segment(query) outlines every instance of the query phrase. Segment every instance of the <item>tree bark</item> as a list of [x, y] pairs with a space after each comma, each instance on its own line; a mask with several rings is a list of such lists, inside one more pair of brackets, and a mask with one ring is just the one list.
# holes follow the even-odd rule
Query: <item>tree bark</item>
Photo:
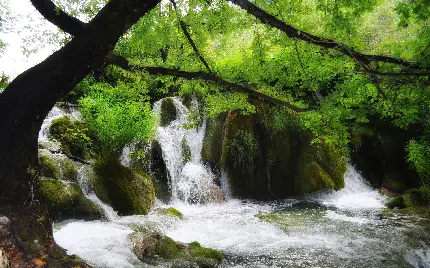
[[[134, 24], [143, 16], [158, 4], [160, 0], [139, 1], [135, 0], [111, 0], [91, 21], [83, 26], [76, 20], [78, 28], [72, 28], [73, 20], [65, 20], [70, 28], [75, 30], [80, 27], [81, 31], [66, 45], [39, 64], [29, 69], [15, 78], [0, 96], [0, 213], [10, 218], [15, 229], [23, 254], [28, 254], [28, 247], [34, 257], [49, 254], [49, 249], [56, 248], [52, 236], [52, 226], [45, 208], [38, 200], [38, 134], [44, 119], [59, 99], [68, 93], [84, 78], [93, 70], [102, 66], [106, 58], [113, 50], [119, 38]], [[49, 17], [61, 27], [61, 20], [56, 21], [49, 11], [49, 1], [41, 0], [32, 0], [33, 3], [42, 3], [39, 10], [45, 17]], [[41, 246], [36, 248], [31, 247], [36, 239]], [[39, 229], [31, 226], [39, 226], [38, 222], [45, 222]], [[58, 264], [51, 267], [64, 267]], [[37, 216], [31, 216], [30, 212]]]

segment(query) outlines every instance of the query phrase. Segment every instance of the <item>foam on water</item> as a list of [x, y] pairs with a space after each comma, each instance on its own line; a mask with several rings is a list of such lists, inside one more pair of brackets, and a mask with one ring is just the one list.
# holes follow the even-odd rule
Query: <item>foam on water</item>
[[[155, 139], [160, 143], [162, 151], [163, 158], [165, 162], [168, 173], [171, 191], [173, 200], [180, 200], [199, 203], [205, 201], [210, 188], [214, 187], [214, 176], [207, 168], [203, 166], [201, 159], [201, 153], [206, 126], [206, 122], [196, 129], [188, 129], [184, 127], [188, 122], [188, 118], [189, 110], [183, 105], [179, 99], [175, 97], [173, 100], [176, 110], [176, 119], [172, 121], [169, 125], [164, 127], [160, 126], [157, 129], [157, 133]], [[191, 154], [190, 160], [187, 164], [184, 160], [183, 151], [183, 141], [185, 140], [188, 146]], [[154, 104], [153, 112], [160, 115], [162, 99]]]
[[325, 190], [311, 194], [306, 197], [309, 200], [315, 200], [325, 205], [343, 209], [359, 209], [384, 208], [384, 197], [379, 194], [377, 190], [373, 189], [352, 166], [348, 166], [347, 172], [344, 177], [345, 184], [345, 188], [338, 191], [332, 190]]

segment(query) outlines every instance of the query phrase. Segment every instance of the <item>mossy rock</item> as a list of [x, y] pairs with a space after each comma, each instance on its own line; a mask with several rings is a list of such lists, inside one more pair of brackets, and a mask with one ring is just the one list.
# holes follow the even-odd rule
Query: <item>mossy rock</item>
[[161, 103], [160, 112], [160, 126], [164, 126], [162, 127], [168, 126], [171, 122], [175, 120], [177, 116], [177, 113], [175, 105], [173, 98], [167, 97], [169, 98], [164, 98]]
[[187, 163], [191, 161], [191, 151], [189, 146], [185, 138], [186, 137], [184, 137], [181, 142], [181, 150], [182, 156], [184, 163]]
[[61, 178], [61, 172], [60, 167], [56, 164], [54, 160], [50, 158], [47, 154], [40, 154], [39, 158], [41, 171], [40, 169], [41, 175], [42, 176], [57, 180]]
[[201, 153], [203, 162], [208, 166], [217, 174], [221, 174], [221, 164], [222, 152], [224, 137], [224, 129], [227, 113], [223, 113], [207, 120], [205, 135], [203, 140], [202, 151]]
[[405, 201], [403, 197], [404, 196], [396, 196], [398, 197], [391, 198], [386, 204], [386, 206], [390, 209], [394, 209], [396, 208], [401, 209], [406, 208]]
[[292, 118], [282, 118], [281, 123], [267, 123], [275, 117], [271, 109], [262, 104], [257, 104], [257, 114], [249, 115], [241, 115], [235, 112], [231, 112], [227, 115], [225, 123], [225, 131], [217, 134], [223, 137], [222, 143], [221, 164], [222, 168], [227, 174], [234, 197], [242, 198], [271, 199], [283, 198], [294, 195], [301, 195], [327, 188], [337, 190], [344, 187], [344, 175], [347, 165], [346, 158], [343, 150], [338, 149], [323, 142], [316, 144], [310, 144], [314, 137], [301, 128], [293, 114], [283, 113], [277, 117], [288, 116]]
[[404, 177], [397, 173], [392, 173], [390, 174], [385, 174], [382, 181], [383, 181], [382, 187], [390, 191], [390, 192], [400, 194], [406, 191], [408, 188], [404, 180]]
[[172, 239], [168, 237], [164, 237], [157, 241], [155, 248], [155, 254], [164, 259], [173, 259], [178, 257], [180, 250], [180, 248], [176, 242]]
[[223, 257], [222, 253], [216, 250], [209, 248], [202, 247], [199, 242], [192, 242], [188, 244], [189, 251], [191, 255], [195, 257], [199, 257], [216, 260], [216, 261], [221, 262], [223, 258]]
[[67, 184], [61, 181], [41, 178], [40, 183], [40, 190], [43, 202], [47, 207], [50, 213], [56, 220], [61, 219], [73, 218], [76, 219], [97, 219], [103, 217], [103, 212], [101, 208], [91, 201], [86, 198], [78, 185], [71, 183], [72, 184]]
[[155, 265], [160, 265], [164, 267], [191, 267], [208, 268], [217, 267], [223, 258], [222, 253], [213, 249], [202, 247], [198, 242], [194, 242], [187, 244], [177, 242], [170, 238], [154, 231], [143, 230], [139, 230], [129, 236], [132, 246], [132, 250], [141, 261]]
[[96, 163], [95, 168], [96, 175], [92, 181], [95, 193], [102, 201], [111, 205], [120, 215], [147, 214], [154, 204], [155, 202], [155, 192], [153, 183], [150, 177], [144, 173], [138, 174], [134, 172], [130, 169], [121, 165], [118, 160], [105, 163]]
[[150, 172], [149, 172], [152, 176], [156, 195], [158, 199], [162, 200], [164, 202], [168, 202], [171, 198], [171, 192], [169, 188], [168, 172], [165, 161], [163, 159], [161, 146], [159, 142], [154, 139], [151, 143], [150, 162], [151, 160], [150, 167]]
[[183, 218], [183, 214], [179, 211], [176, 209], [172, 207], [168, 208], [165, 208], [159, 209], [159, 212], [164, 215], [168, 215], [177, 217], [182, 218]]
[[62, 173], [62, 177], [63, 179], [68, 181], [77, 182], [78, 180], [78, 171], [76, 166], [73, 161], [67, 158], [62, 158], [59, 164], [60, 164], [61, 169]]
[[430, 186], [423, 186], [419, 188], [408, 189], [404, 194], [394, 197], [386, 203], [386, 206], [391, 209], [396, 208], [402, 209], [405, 208], [409, 210], [425, 210], [430, 211]]
[[85, 124], [81, 122], [77, 121], [73, 121], [68, 117], [66, 116], [53, 120], [50, 126], [50, 137], [51, 137], [57, 140], [61, 143], [61, 150], [66, 153], [77, 157], [84, 158], [89, 158], [91, 155], [91, 150], [93, 143], [90, 137], [89, 132]]

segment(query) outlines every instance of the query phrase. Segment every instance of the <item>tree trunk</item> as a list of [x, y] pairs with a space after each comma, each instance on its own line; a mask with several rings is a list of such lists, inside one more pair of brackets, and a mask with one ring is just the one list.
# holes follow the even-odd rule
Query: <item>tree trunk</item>
[[[19, 75], [6, 89], [0, 96], [0, 213], [10, 218], [13, 226], [21, 225], [16, 232], [23, 245], [31, 245], [36, 237], [40, 237], [39, 243], [45, 248], [48, 243], [52, 243], [52, 232], [49, 218], [43, 204], [38, 203], [38, 133], [44, 119], [57, 101], [68, 93], [84, 78], [93, 70], [101, 66], [106, 58], [113, 50], [119, 38], [135, 23], [145, 14], [156, 6], [160, 0], [141, 1], [127, 0], [112, 0], [102, 9], [92, 21], [87, 24], [83, 32], [58, 51], [54, 53], [41, 63]], [[38, 217], [31, 217], [28, 212], [34, 212]], [[41, 232], [47, 233], [41, 237]], [[33, 229], [32, 226], [41, 226]], [[27, 235], [22, 235], [23, 230]]]

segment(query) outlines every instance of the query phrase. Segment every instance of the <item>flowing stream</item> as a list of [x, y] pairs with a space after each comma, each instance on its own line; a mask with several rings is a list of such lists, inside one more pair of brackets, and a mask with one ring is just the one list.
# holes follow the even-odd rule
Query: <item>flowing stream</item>
[[[200, 203], [216, 185], [213, 181], [213, 175], [202, 165], [200, 155], [204, 133], [204, 126], [197, 130], [187, 130], [180, 127], [186, 120], [187, 109], [175, 98], [178, 117], [168, 127], [158, 127], [157, 139], [162, 145], [163, 156], [169, 172], [172, 201], [168, 204], [157, 202], [156, 207], [147, 215], [119, 216], [108, 206], [104, 204], [93, 194], [85, 179], [85, 167], [80, 170], [80, 183], [87, 197], [99, 204], [105, 210], [108, 220], [102, 221], [80, 221], [72, 220], [56, 223], [54, 227], [54, 238], [59, 245], [68, 250], [68, 254], [75, 254], [96, 267], [152, 267], [139, 261], [133, 253], [127, 237], [132, 231], [133, 226], [148, 226], [159, 230], [175, 240], [185, 242], [199, 241], [203, 246], [219, 249], [226, 256], [220, 267], [430, 267], [430, 246], [429, 221], [416, 216], [388, 213], [384, 209], [384, 198], [367, 184], [351, 165], [345, 175], [345, 188], [339, 191], [324, 191], [312, 194], [302, 198], [265, 202], [250, 200], [238, 200], [229, 198], [227, 179], [223, 174], [222, 187], [227, 201], [220, 203]], [[157, 213], [159, 207], [174, 207], [184, 214], [183, 219]], [[183, 138], [187, 141], [191, 152], [190, 162], [185, 163], [181, 146]]]

